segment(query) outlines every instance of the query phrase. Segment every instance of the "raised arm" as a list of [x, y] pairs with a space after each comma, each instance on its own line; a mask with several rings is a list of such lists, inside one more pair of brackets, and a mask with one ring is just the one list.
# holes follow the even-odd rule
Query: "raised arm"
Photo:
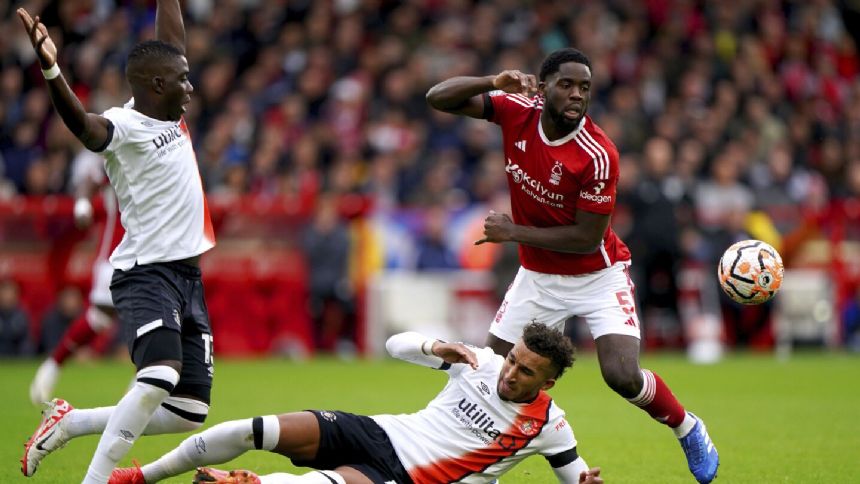
[[585, 211], [578, 211], [576, 217], [576, 223], [572, 225], [547, 227], [534, 227], [515, 224], [508, 215], [491, 211], [485, 220], [484, 229], [484, 237], [474, 243], [478, 245], [488, 242], [514, 242], [559, 252], [586, 254], [596, 251], [610, 222], [610, 215], [599, 214]]
[[528, 95], [533, 94], [537, 87], [535, 76], [523, 73], [516, 70], [508, 70], [494, 76], [476, 77], [456, 77], [448, 79], [432, 87], [426, 94], [427, 101], [434, 108], [441, 111], [468, 116], [481, 119], [485, 117], [485, 110], [483, 94], [495, 90], [502, 90], [509, 93], [522, 93]]
[[104, 149], [110, 140], [109, 121], [101, 116], [87, 112], [64, 78], [57, 64], [57, 48], [48, 34], [46, 27], [40, 21], [39, 17], [32, 18], [26, 10], [19, 8], [17, 13], [26, 30], [39, 59], [48, 87], [52, 102], [59, 115], [71, 132], [91, 151], [100, 151]]
[[156, 39], [173, 45], [179, 49], [184, 55], [186, 42], [184, 24], [181, 10], [179, 0], [157, 0], [156, 19]]
[[446, 364], [463, 363], [468, 364], [474, 368], [478, 367], [477, 358], [474, 352], [462, 343], [449, 343], [426, 337], [416, 332], [405, 332], [391, 336], [386, 342], [386, 348], [391, 356], [406, 361], [433, 368], [440, 369]]

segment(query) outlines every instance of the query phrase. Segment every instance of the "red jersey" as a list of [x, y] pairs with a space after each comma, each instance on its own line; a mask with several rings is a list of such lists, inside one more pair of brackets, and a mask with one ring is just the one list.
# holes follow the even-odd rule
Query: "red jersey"
[[120, 220], [117, 197], [112, 187], [108, 184], [103, 165], [103, 158], [99, 155], [88, 150], [83, 150], [73, 159], [71, 181], [74, 186], [79, 186], [83, 184], [88, 184], [98, 187], [104, 210], [104, 220], [96, 210], [94, 224], [104, 223], [98, 245], [96, 256], [97, 260], [108, 260], [111, 253], [123, 238], [125, 232]]
[[105, 218], [104, 225], [97, 252], [97, 259], [107, 261], [110, 255], [123, 238], [125, 231], [120, 221], [120, 216], [117, 198], [113, 188], [109, 185], [102, 186], [101, 195], [105, 212]]
[[[578, 128], [554, 142], [547, 139], [539, 123], [544, 101], [539, 97], [534, 98], [498, 91], [489, 94], [493, 109], [488, 120], [501, 126], [514, 222], [519, 225], [538, 227], [575, 225], [577, 211], [581, 210], [601, 214], [611, 214], [614, 209], [619, 172], [618, 151], [610, 139], [588, 116], [584, 116]], [[566, 253], [520, 244], [519, 253], [522, 266], [533, 271], [550, 274], [573, 275], [588, 273], [609, 267], [618, 261], [630, 260], [630, 251], [609, 226], [605, 232], [598, 250], [590, 254]]]

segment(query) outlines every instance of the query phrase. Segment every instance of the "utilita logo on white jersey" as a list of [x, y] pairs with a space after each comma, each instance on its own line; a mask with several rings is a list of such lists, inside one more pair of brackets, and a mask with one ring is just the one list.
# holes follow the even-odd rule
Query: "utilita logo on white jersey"
[[510, 449], [515, 447], [520, 439], [504, 433], [501, 430], [494, 427], [495, 422], [484, 409], [480, 408], [477, 404], [469, 401], [464, 398], [452, 409], [452, 413], [475, 435], [486, 444], [497, 443], [501, 448]]
[[542, 203], [550, 205], [557, 208], [563, 208], [564, 195], [550, 190], [539, 181], [531, 177], [527, 172], [507, 158], [506, 163], [505, 171], [510, 174], [515, 183], [520, 184], [523, 190], [536, 200]]

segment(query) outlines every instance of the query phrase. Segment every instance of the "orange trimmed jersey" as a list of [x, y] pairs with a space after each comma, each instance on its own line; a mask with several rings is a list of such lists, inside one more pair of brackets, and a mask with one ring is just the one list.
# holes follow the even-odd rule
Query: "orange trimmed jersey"
[[120, 108], [111, 108], [102, 115], [111, 122], [111, 139], [104, 150], [105, 170], [119, 202], [121, 223], [126, 233], [110, 257], [110, 262], [116, 269], [127, 270], [135, 265], [180, 260], [204, 253], [215, 245], [215, 237], [193, 147], [185, 121], [164, 121], [153, 119], [133, 109], [133, 101]]
[[474, 370], [467, 364], [455, 364], [448, 367], [449, 380], [444, 389], [422, 410], [416, 413], [400, 415], [379, 415], [371, 417], [386, 431], [402, 464], [414, 482], [425, 484], [458, 482], [471, 483], [490, 483], [532, 454], [539, 454], [548, 458], [576, 448], [576, 440], [563, 412], [545, 392], [541, 391], [535, 400], [529, 403], [516, 403], [502, 400], [497, 393], [497, 384], [504, 359], [488, 348], [472, 348], [478, 357], [478, 369]]
[[[491, 108], [487, 114], [488, 120], [502, 127], [503, 148], [512, 208], [512, 219], [518, 225], [541, 227], [575, 225], [578, 210], [602, 214], [612, 214], [616, 201], [616, 191], [619, 174], [619, 154], [614, 144], [597, 124], [585, 115], [579, 126], [563, 138], [551, 141], [545, 135], [540, 120], [543, 109], [542, 97], [529, 98], [520, 94], [507, 94], [501, 91], [495, 91], [487, 95]], [[576, 275], [593, 272], [610, 267], [616, 262], [631, 260], [629, 249], [609, 226], [597, 251], [589, 254], [566, 253], [520, 244], [519, 253], [522, 266], [532, 271], [549, 274]]]

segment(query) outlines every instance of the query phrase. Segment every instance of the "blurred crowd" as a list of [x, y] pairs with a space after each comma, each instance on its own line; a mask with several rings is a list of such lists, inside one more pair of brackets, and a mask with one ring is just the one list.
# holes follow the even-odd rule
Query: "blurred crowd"
[[[711, 2], [691, 0], [514, 1], [420, 0], [188, 0], [183, 3], [186, 14], [187, 53], [195, 95], [187, 116], [204, 182], [210, 197], [291, 197], [311, 203], [350, 193], [369, 198], [374, 216], [390, 218], [386, 232], [414, 234], [407, 249], [392, 242], [384, 264], [425, 270], [480, 266], [462, 243], [469, 224], [462, 216], [500, 204], [507, 191], [499, 129], [490, 123], [446, 115], [429, 109], [423, 98], [429, 86], [455, 75], [489, 75], [511, 68], [535, 73], [547, 52], [573, 45], [589, 55], [593, 66], [593, 96], [589, 113], [617, 145], [621, 154], [621, 177], [614, 226], [633, 252], [643, 319], [678, 325], [678, 274], [684, 264], [713, 265], [725, 247], [742, 238], [763, 238], [780, 248], [789, 266], [801, 244], [815, 233], [830, 202], [860, 198], [860, 2], [849, 0], [746, 0]], [[52, 111], [42, 77], [11, 2], [0, 0], [0, 177], [0, 198], [68, 193], [71, 167], [82, 148]], [[90, 112], [100, 112], [131, 97], [123, 73], [125, 56], [137, 40], [153, 37], [154, 0], [30, 0], [22, 4], [40, 13], [59, 49], [62, 71]], [[321, 234], [308, 232], [305, 245], [320, 264], [340, 261], [320, 250], [348, 251], [347, 236], [327, 237], [332, 223], [323, 207]], [[323, 280], [318, 300], [345, 298], [332, 280]], [[743, 344], [745, 329], [732, 336]]]

